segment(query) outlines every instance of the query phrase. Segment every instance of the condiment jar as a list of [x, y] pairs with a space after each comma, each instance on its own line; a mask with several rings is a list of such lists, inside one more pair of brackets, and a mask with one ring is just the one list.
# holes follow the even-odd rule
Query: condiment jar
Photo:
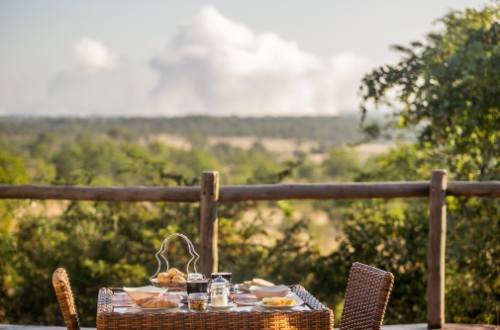
[[207, 302], [208, 298], [206, 293], [192, 293], [188, 295], [188, 306], [189, 310], [198, 311], [203, 311], [207, 309]]
[[228, 305], [228, 297], [229, 291], [228, 282], [220, 276], [213, 280], [210, 286], [210, 291], [211, 305], [217, 306], [219, 307], [223, 307]]

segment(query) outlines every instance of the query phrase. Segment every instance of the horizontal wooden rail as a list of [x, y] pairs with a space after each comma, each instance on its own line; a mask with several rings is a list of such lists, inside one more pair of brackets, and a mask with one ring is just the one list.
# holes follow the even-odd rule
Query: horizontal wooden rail
[[46, 186], [24, 185], [0, 185], [0, 199], [42, 199], [65, 200], [109, 201], [149, 201], [156, 202], [161, 201], [184, 202], [199, 202], [200, 188], [195, 186], [191, 187], [91, 187], [69, 186]]
[[220, 189], [220, 194], [219, 201], [224, 202], [231, 202], [251, 200], [274, 200], [297, 199], [351, 199], [374, 198], [415, 197], [427, 197], [429, 192], [429, 182], [397, 182], [375, 183], [350, 183], [328, 184], [285, 184], [251, 185], [223, 186]]
[[[258, 185], [228, 185], [220, 187], [220, 193], [219, 202], [257, 201], [263, 200], [312, 199], [353, 199], [388, 198], [429, 197], [429, 181], [415, 181], [414, 182], [354, 183], [320, 184], [280, 184]], [[200, 186], [176, 187], [98, 187], [64, 186], [12, 185], [0, 185], [0, 199], [44, 199], [67, 200], [110, 201], [145, 201], [200, 202]], [[448, 183], [446, 194], [452, 196], [500, 197], [500, 181], [476, 182], [468, 182], [456, 181]]]
[[500, 181], [490, 181], [476, 182], [456, 181], [452, 181], [447, 184], [446, 194], [451, 196], [486, 197], [500, 197]]

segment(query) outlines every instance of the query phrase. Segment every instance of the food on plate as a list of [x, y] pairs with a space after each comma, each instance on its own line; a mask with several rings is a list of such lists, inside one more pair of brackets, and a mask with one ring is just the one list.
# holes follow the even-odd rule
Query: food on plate
[[187, 277], [185, 274], [176, 268], [171, 268], [166, 272], [160, 272], [157, 276], [157, 280], [158, 284], [163, 285], [178, 285], [186, 283]]
[[274, 286], [268, 287], [255, 286], [251, 286], [248, 290], [258, 298], [261, 299], [265, 297], [284, 297], [288, 295], [290, 291], [289, 287], [288, 287], [284, 285], [278, 285]]
[[249, 291], [250, 287], [253, 286], [266, 287], [270, 287], [274, 286], [274, 283], [270, 282], [260, 278], [255, 278], [249, 281], [244, 281], [241, 285], [240, 283], [239, 288], [242, 290]]
[[172, 299], [171, 297], [161, 296], [159, 297], [153, 297], [136, 300], [136, 304], [144, 308], [176, 308], [180, 305], [177, 299]]
[[145, 286], [143, 287], [125, 287], [123, 288], [124, 290], [132, 300], [136, 301], [140, 299], [155, 297], [159, 296], [165, 292], [166, 290], [164, 289], [152, 286]]
[[297, 302], [293, 299], [286, 297], [267, 297], [262, 300], [263, 305], [270, 306], [295, 306]]

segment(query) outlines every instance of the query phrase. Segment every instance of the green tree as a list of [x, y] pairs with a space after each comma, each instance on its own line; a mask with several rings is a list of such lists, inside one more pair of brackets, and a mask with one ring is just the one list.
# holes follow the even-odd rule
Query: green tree
[[[26, 182], [28, 175], [23, 160], [7, 151], [0, 145], [0, 184], [21, 184]], [[15, 210], [21, 205], [25, 205], [25, 203], [12, 201], [6, 201], [0, 200], [0, 241], [4, 236], [8, 236], [12, 226], [14, 225]]]
[[[450, 170], [450, 179], [475, 180], [498, 179], [500, 148], [499, 138], [500, 130], [500, 49], [499, 45], [500, 29], [499, 17], [500, 7], [496, 4], [478, 10], [472, 9], [451, 12], [439, 21], [441, 29], [428, 35], [425, 42], [413, 42], [408, 47], [395, 45], [394, 49], [402, 54], [402, 60], [394, 65], [385, 65], [374, 70], [364, 77], [361, 89], [364, 113], [372, 106], [388, 106], [394, 109], [392, 124], [398, 127], [415, 130], [418, 138], [416, 149], [405, 149], [406, 158], [401, 158], [395, 153], [379, 160], [372, 172], [362, 174], [360, 178], [420, 177], [429, 175], [429, 165], [440, 165]], [[500, 259], [500, 247], [498, 243], [500, 221], [499, 202], [494, 200], [448, 198], [448, 228], [446, 296], [447, 316], [448, 321], [494, 323], [499, 324], [500, 270], [496, 261]], [[416, 313], [414, 321], [423, 321], [425, 274], [420, 272], [411, 280], [415, 287], [406, 293], [406, 300], [399, 295], [397, 286], [402, 285], [410, 289], [409, 283], [404, 284], [396, 278], [395, 299], [402, 303], [390, 308], [388, 318], [402, 321], [404, 314], [398, 314], [401, 306], [411, 306]], [[414, 254], [405, 257], [404, 249], [387, 253], [387, 249], [375, 253], [374, 260], [385, 255], [390, 261], [398, 255], [400, 259], [392, 266], [387, 266], [401, 276], [406, 274], [405, 269], [413, 269], [424, 262], [425, 244], [414, 246]], [[410, 210], [398, 222], [408, 229], [414, 228], [412, 234], [406, 238], [415, 241], [425, 234], [425, 228], [414, 224], [428, 222], [426, 213], [403, 206], [402, 210]], [[395, 220], [388, 217], [372, 228], [367, 224], [354, 223], [366, 235], [391, 236], [391, 227], [387, 225]], [[378, 208], [368, 205], [362, 205], [345, 214], [349, 219], [366, 212], [367, 208], [375, 212]], [[353, 249], [351, 254], [362, 258], [366, 252], [366, 247], [360, 246]], [[355, 236], [347, 234], [348, 245], [357, 240]], [[387, 247], [394, 243], [388, 238], [380, 243]], [[414, 295], [421, 298], [412, 303], [407, 300]], [[352, 224], [348, 223], [345, 229], [348, 234]], [[368, 124], [372, 133], [374, 127]]]
[[363, 110], [365, 114], [369, 105], [388, 106], [395, 110], [392, 124], [396, 124], [399, 128], [412, 128], [418, 131], [418, 140], [421, 146], [434, 152], [436, 157], [445, 157], [448, 167], [456, 178], [465, 179], [490, 179], [499, 175], [500, 135], [500, 46], [500, 6], [493, 5], [479, 10], [454, 11], [439, 20], [443, 28], [427, 35], [426, 43], [414, 42], [409, 46], [394, 46], [395, 50], [402, 54], [402, 60], [394, 65], [384, 65], [364, 77], [361, 87], [361, 93], [364, 99]]
[[351, 179], [354, 174], [359, 170], [360, 164], [358, 156], [355, 151], [344, 148], [336, 147], [338, 148], [332, 148], [328, 153], [328, 157], [323, 161], [322, 165], [327, 176], [338, 179], [338, 178]]
[[4, 149], [0, 145], [0, 184], [16, 184], [25, 183], [27, 179], [27, 174], [22, 159], [12, 154]]

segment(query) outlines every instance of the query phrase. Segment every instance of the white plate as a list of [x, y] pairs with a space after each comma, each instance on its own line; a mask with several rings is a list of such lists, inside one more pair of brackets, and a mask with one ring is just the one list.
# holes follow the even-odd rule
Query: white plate
[[236, 297], [234, 299], [234, 303], [238, 306], [253, 306], [260, 302], [259, 301], [256, 297], [255, 300], [252, 300], [248, 299], [246, 301], [243, 297], [241, 300]]
[[285, 305], [281, 306], [267, 305], [263, 304], [263, 302], [259, 302], [257, 305], [267, 309], [285, 309], [290, 309], [294, 307], [299, 306], [299, 305], [296, 301], [294, 305]]
[[300, 306], [304, 304], [304, 301], [298, 296], [293, 292], [290, 292], [286, 297], [294, 300], [296, 304], [292, 305], [277, 306], [269, 305], [264, 305], [262, 301], [259, 301], [257, 305], [265, 308], [272, 309], [287, 309], [292, 308], [298, 306]]
[[303, 305], [304, 303], [304, 301], [297, 295], [293, 292], [291, 292], [286, 296], [289, 298], [293, 299], [297, 302], [297, 306]]
[[259, 302], [237, 302], [236, 305], [240, 307], [249, 307], [258, 305]]
[[227, 303], [229, 304], [225, 306], [215, 305], [209, 304], [209, 307], [216, 309], [229, 309], [237, 306], [235, 305], [237, 304], [235, 304], [231, 302], [232, 303]]

